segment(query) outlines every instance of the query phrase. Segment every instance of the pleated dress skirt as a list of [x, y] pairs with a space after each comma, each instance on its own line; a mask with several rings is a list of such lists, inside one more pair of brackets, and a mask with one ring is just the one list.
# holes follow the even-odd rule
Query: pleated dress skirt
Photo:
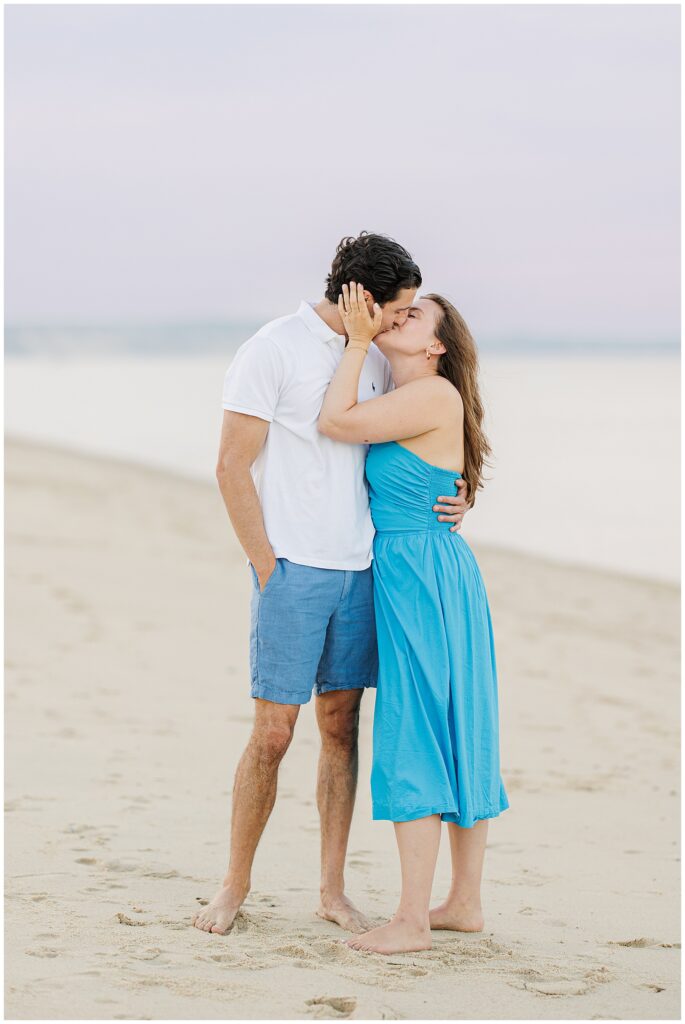
[[456, 473], [431, 465], [395, 441], [370, 446], [366, 466], [372, 516], [376, 530], [373, 553], [374, 601], [379, 655], [379, 670], [373, 728], [373, 755], [371, 781], [373, 818], [402, 822], [437, 814], [444, 820], [470, 829], [480, 819], [495, 817], [510, 806], [500, 772], [497, 670], [493, 629], [486, 591], [476, 559], [467, 542], [431, 511], [438, 495], [454, 494]]

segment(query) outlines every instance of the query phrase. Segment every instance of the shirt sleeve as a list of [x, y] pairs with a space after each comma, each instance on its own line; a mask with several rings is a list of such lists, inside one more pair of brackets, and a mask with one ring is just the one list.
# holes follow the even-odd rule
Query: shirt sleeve
[[279, 397], [285, 379], [285, 367], [281, 351], [271, 338], [257, 335], [244, 342], [237, 351], [234, 358], [225, 375], [223, 387], [222, 406], [226, 409], [258, 417], [271, 422], [274, 418]]

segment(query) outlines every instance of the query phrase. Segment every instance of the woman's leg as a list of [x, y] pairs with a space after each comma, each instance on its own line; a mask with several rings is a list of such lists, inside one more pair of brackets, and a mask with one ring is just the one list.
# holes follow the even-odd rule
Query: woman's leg
[[447, 823], [450, 842], [452, 865], [452, 882], [448, 896], [442, 904], [430, 911], [430, 928], [435, 929], [445, 929], [468, 932], [482, 931], [484, 924], [481, 902], [481, 882], [488, 830], [488, 818], [474, 822], [473, 828], [463, 828], [453, 823]]
[[394, 823], [401, 863], [402, 889], [400, 901], [397, 911], [389, 923], [364, 933], [346, 942], [352, 948], [389, 954], [405, 951], [414, 951], [431, 948], [429, 909], [431, 890], [440, 842], [441, 818], [437, 814], [412, 821]]

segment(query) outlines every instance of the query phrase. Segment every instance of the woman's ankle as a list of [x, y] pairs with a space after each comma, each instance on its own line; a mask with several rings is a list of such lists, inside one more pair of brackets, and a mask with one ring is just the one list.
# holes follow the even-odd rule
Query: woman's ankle
[[478, 911], [482, 910], [481, 898], [480, 893], [466, 892], [462, 890], [452, 888], [444, 902], [449, 905], [463, 909]]
[[429, 908], [427, 906], [425, 913], [398, 908], [392, 919], [393, 922], [409, 928], [419, 933], [429, 933], [430, 929]]

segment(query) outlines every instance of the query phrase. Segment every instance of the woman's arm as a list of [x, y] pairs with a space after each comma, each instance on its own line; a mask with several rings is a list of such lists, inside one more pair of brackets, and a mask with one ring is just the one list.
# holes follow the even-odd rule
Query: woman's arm
[[411, 382], [386, 395], [358, 403], [357, 393], [363, 355], [352, 350], [348, 357], [345, 353], [326, 394], [318, 422], [318, 431], [331, 438], [349, 443], [372, 443], [409, 438], [425, 433], [439, 426], [445, 417], [445, 402], [454, 401], [454, 387], [442, 378], [434, 377]]
[[378, 333], [381, 321], [381, 308], [374, 304], [374, 319], [370, 317], [364, 298], [362, 285], [352, 283], [349, 289], [345, 284], [338, 306], [348, 332], [349, 341], [325, 396], [318, 422], [319, 431], [333, 439], [350, 443], [373, 443], [391, 440], [400, 440], [426, 432], [438, 426], [444, 417], [444, 401], [454, 400], [454, 389], [448, 381], [436, 376], [413, 381], [385, 395], [359, 403], [358, 391], [361, 369], [373, 337]]

